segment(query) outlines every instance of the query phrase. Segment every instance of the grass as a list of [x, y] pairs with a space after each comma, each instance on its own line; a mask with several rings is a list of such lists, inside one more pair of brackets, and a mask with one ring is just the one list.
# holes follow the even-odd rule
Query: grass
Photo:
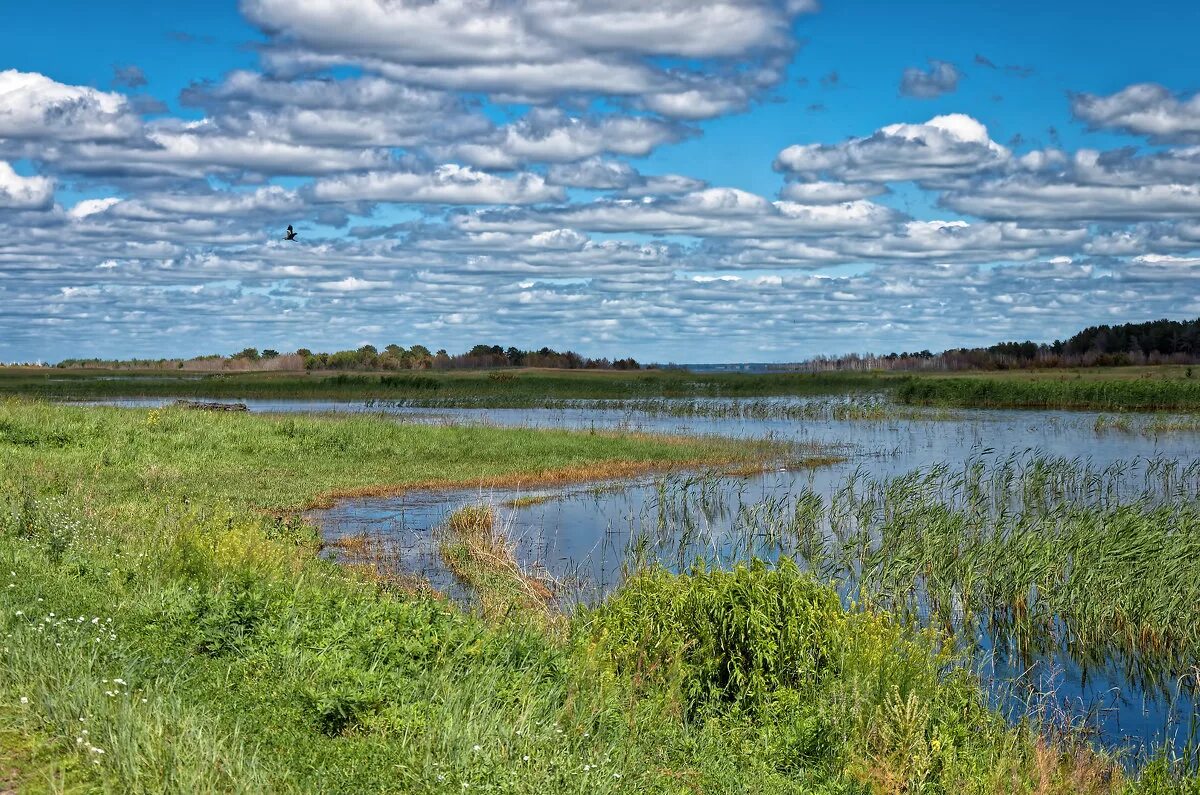
[[993, 377], [949, 378], [914, 377], [904, 380], [895, 392], [897, 401], [905, 404], [947, 407], [1087, 409], [1105, 411], [1200, 411], [1200, 379], [1159, 377], [1121, 378], [1080, 377], [999, 378]]
[[[435, 597], [409, 594], [319, 557], [316, 535], [295, 513], [332, 493], [457, 480], [547, 477], [557, 465], [579, 472], [624, 461], [647, 466], [747, 455], [734, 444], [534, 432], [400, 426], [378, 418], [287, 418], [78, 408], [11, 402], [0, 405], [0, 724], [8, 780], [32, 789], [137, 792], [906, 792], [1195, 792], [1194, 786], [1162, 767], [1128, 779], [1111, 758], [1026, 722], [1013, 728], [987, 707], [981, 688], [931, 636], [908, 629], [883, 613], [841, 611], [834, 592], [788, 564], [672, 574], [655, 568], [643, 573], [598, 607], [566, 617], [553, 632], [538, 615], [516, 609], [500, 617], [462, 611]], [[459, 518], [459, 531], [487, 535], [482, 515]]]
[[1146, 436], [1154, 437], [1178, 434], [1200, 433], [1200, 418], [1183, 416], [1153, 415], [1136, 418], [1126, 415], [1102, 415], [1097, 417], [1093, 425], [1094, 431], [1098, 434], [1113, 432], [1129, 434], [1135, 433]]
[[488, 504], [465, 506], [452, 513], [447, 519], [440, 545], [441, 555], [449, 570], [477, 595], [484, 616], [494, 619], [520, 609], [531, 613], [545, 613], [554, 595], [551, 581], [547, 576], [528, 571], [518, 563], [512, 542], [502, 528], [497, 527], [494, 509]]
[[[947, 407], [1089, 409], [1107, 411], [1193, 411], [1200, 408], [1200, 382], [1183, 366], [1159, 366], [953, 373], [849, 372], [817, 373], [698, 373], [652, 370], [632, 372], [526, 369], [498, 371], [419, 371], [370, 374], [269, 372], [201, 375], [140, 371], [64, 370], [45, 368], [0, 367], [0, 393], [64, 400], [135, 398], [177, 398], [366, 401], [367, 406], [561, 408], [573, 401], [615, 401], [605, 406], [679, 416], [756, 419], [827, 419], [873, 421], [901, 419], [954, 419]], [[778, 406], [762, 397], [848, 395], [852, 399], [808, 406]], [[940, 411], [917, 411], [880, 399], [877, 394], [894, 392], [901, 404], [939, 407]], [[712, 403], [713, 398], [737, 398], [734, 404]]]
[[[1200, 658], [1200, 460], [1186, 465], [1164, 457], [1097, 467], [1085, 461], [1028, 454], [999, 460], [976, 459], [959, 468], [935, 466], [902, 476], [872, 479], [853, 472], [826, 497], [809, 489], [743, 503], [703, 477], [665, 480], [654, 507], [628, 537], [626, 559], [665, 564], [680, 571], [699, 557], [724, 566], [760, 558], [791, 558], [868, 604], [916, 625], [934, 627], [969, 646], [984, 632], [1017, 649], [1026, 663], [1044, 652], [1063, 652], [1085, 668], [1124, 667], [1132, 683], [1153, 689], [1168, 688]], [[716, 512], [732, 517], [731, 524], [714, 532], [705, 517]]]
[[420, 371], [382, 374], [258, 373], [165, 376], [160, 372], [65, 370], [37, 368], [0, 368], [0, 393], [59, 399], [90, 399], [152, 397], [189, 397], [235, 399], [316, 399], [342, 401], [371, 400], [442, 406], [496, 406], [535, 407], [561, 399], [618, 399], [676, 397], [741, 397], [804, 394], [824, 394], [877, 389], [886, 379], [879, 375], [774, 373], [760, 374], [719, 373], [707, 374], [657, 370], [630, 372], [541, 370], [533, 369], [502, 371], [506, 378], [491, 378], [496, 371]]
[[110, 503], [141, 504], [152, 494], [165, 503], [203, 499], [208, 504], [234, 503], [269, 512], [324, 505], [339, 496], [397, 493], [412, 488], [434, 488], [449, 484], [489, 487], [575, 480], [599, 480], [657, 469], [752, 462], [782, 454], [777, 445], [719, 440], [475, 427], [421, 427], [369, 416], [329, 417], [197, 413], [175, 408], [144, 410], [72, 407], [19, 401], [5, 404], [0, 412], [0, 441], [10, 468], [46, 468], [47, 488], [63, 491], [84, 488]]
[[[589, 408], [599, 410], [623, 410], [661, 416], [688, 417], [729, 420], [853, 421], [870, 422], [889, 422], [901, 420], [950, 421], [961, 419], [959, 414], [946, 410], [915, 409], [893, 403], [879, 393], [863, 395], [849, 394], [831, 398], [814, 399], [800, 403], [765, 399], [744, 398], [733, 400], [718, 400], [702, 398], [688, 398], [598, 401], [589, 403], [561, 403], [553, 407]], [[890, 382], [881, 382], [880, 386], [886, 385], [891, 386]]]

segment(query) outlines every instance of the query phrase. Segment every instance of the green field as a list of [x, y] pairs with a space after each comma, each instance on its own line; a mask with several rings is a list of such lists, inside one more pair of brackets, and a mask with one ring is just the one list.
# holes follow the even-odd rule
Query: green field
[[208, 792], [1030, 792], [1196, 792], [1157, 762], [1132, 777], [1071, 734], [1044, 733], [1036, 722], [1011, 727], [989, 708], [977, 681], [928, 635], [905, 629], [886, 614], [843, 611], [834, 592], [787, 564], [675, 575], [648, 569], [595, 609], [562, 615], [516, 601], [474, 614], [388, 579], [337, 566], [319, 557], [315, 531], [296, 512], [333, 494], [392, 491], [419, 484], [535, 481], [652, 467], [744, 464], [787, 453], [764, 445], [535, 431], [404, 426], [376, 417], [324, 418], [68, 407], [11, 400], [0, 405], [0, 630], [5, 633], [0, 670], [0, 783], [17, 791]]

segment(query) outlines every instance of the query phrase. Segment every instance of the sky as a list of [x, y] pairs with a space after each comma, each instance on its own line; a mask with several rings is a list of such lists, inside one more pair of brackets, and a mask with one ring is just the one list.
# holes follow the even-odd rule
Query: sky
[[194, 0], [106, 4], [68, 1], [13, 5], [0, 28], [0, 361], [187, 356], [265, 348], [331, 350], [392, 343], [460, 351], [480, 343], [666, 362], [796, 361], [822, 354], [901, 351], [1063, 338], [1088, 325], [1200, 316], [1200, 60], [1194, 48], [1200, 5], [1193, 2], [898, 2], [882, 0]]

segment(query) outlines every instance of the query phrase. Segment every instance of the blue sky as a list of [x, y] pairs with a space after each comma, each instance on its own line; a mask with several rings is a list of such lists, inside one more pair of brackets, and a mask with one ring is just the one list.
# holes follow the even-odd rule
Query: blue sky
[[[791, 0], [524, 0], [148, 2], [111, 9], [84, 2], [26, 4], [9, 12], [0, 35], [0, 362], [79, 357], [190, 355], [255, 347], [332, 349], [393, 342], [459, 350], [478, 342], [558, 347], [651, 360], [797, 360], [816, 354], [946, 347], [1014, 338], [1053, 339], [1090, 324], [1200, 315], [1200, 103], [1191, 35], [1200, 27], [1196, 3], [1150, 2], [1131, 8], [1080, 2], [916, 3]], [[297, 244], [277, 239], [288, 222], [301, 231]]]

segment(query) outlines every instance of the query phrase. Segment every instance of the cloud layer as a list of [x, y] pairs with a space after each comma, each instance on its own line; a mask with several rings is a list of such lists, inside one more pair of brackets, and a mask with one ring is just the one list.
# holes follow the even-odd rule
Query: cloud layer
[[[1001, 144], [978, 118], [968, 113], [919, 114], [838, 140], [822, 140], [797, 129], [790, 145], [761, 156], [762, 171], [775, 167], [777, 187], [757, 192], [654, 166], [655, 154], [682, 143], [703, 152], [707, 120], [746, 111], [773, 98], [798, 47], [795, 29], [817, 5], [803, 0], [524, 0], [351, 0], [243, 0], [242, 11], [264, 34], [260, 66], [193, 83], [177, 99], [186, 112], [176, 116], [131, 93], [149, 84], [141, 67], [116, 66], [104, 90], [8, 68], [0, 78], [0, 360], [69, 356], [191, 354], [246, 347], [345, 347], [372, 340], [462, 348], [483, 341], [660, 359], [791, 360], [817, 353], [983, 343], [1006, 337], [1056, 337], [1088, 324], [1200, 311], [1200, 104], [1154, 83], [1133, 85], [1108, 95], [1073, 93], [1064, 105], [1082, 127], [1128, 137], [1127, 145], [1110, 150]], [[951, 104], [962, 73], [948, 62], [904, 72], [901, 93]], [[279, 240], [289, 222], [301, 232], [298, 243]]]

